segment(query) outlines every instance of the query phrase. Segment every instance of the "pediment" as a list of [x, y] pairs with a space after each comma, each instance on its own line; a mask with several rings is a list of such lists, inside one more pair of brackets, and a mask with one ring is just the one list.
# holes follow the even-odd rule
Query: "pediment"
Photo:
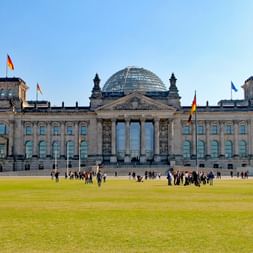
[[137, 92], [128, 95], [124, 97], [98, 108], [97, 111], [104, 110], [169, 110], [173, 111], [176, 109], [172, 107], [164, 104], [160, 102], [145, 96], [144, 95]]

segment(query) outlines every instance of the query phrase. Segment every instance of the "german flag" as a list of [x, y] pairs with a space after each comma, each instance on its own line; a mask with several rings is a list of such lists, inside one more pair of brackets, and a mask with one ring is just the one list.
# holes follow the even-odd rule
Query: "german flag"
[[36, 88], [37, 92], [39, 92], [42, 96], [42, 91], [40, 86], [37, 82], [37, 87]]
[[197, 107], [196, 102], [196, 93], [195, 93], [191, 108], [189, 115], [188, 122], [189, 123], [191, 123], [192, 116], [195, 111], [196, 113], [196, 105]]
[[7, 53], [7, 66], [8, 66], [10, 70], [14, 70], [14, 65], [9, 55]]

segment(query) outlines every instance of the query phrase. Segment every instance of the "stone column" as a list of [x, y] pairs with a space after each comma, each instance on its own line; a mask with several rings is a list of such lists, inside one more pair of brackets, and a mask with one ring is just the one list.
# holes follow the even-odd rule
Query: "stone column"
[[238, 141], [239, 133], [238, 129], [239, 131], [238, 122], [236, 121], [233, 122], [234, 127], [234, 131], [233, 136], [234, 134], [234, 144], [233, 142], [234, 147], [233, 151], [233, 155], [239, 155], [239, 143]]
[[75, 146], [74, 155], [75, 157], [79, 156], [79, 150], [80, 146], [79, 141], [79, 136], [80, 132], [79, 130], [79, 126], [78, 122], [75, 122], [74, 125], [74, 132]]
[[7, 153], [9, 157], [10, 156], [15, 155], [13, 154], [14, 152], [14, 120], [10, 120], [9, 123], [9, 127], [8, 140], [9, 140]]
[[159, 124], [160, 120], [159, 118], [155, 118], [155, 161], [158, 162], [160, 161], [160, 140], [159, 136], [160, 138], [159, 131]]
[[[47, 146], [47, 156], [50, 157], [51, 157], [52, 153], [52, 152], [51, 148], [52, 150], [51, 135], [51, 123], [49, 120], [47, 123], [47, 134], [46, 138]], [[54, 157], [53, 155], [52, 157]]]
[[248, 123], [247, 128], [247, 134], [248, 150], [248, 154], [252, 156], [253, 154], [253, 147], [251, 138], [253, 131], [253, 120], [248, 120], [247, 123]]
[[35, 122], [37, 121], [33, 122], [33, 156], [35, 156], [39, 157], [38, 150], [38, 135], [37, 126], [37, 122]]
[[66, 157], [67, 156], [66, 151], [66, 146], [65, 139], [66, 141], [65, 134], [65, 121], [62, 121], [61, 124], [61, 155], [62, 157]]
[[130, 160], [130, 119], [126, 118], [126, 126], [125, 141], [126, 146], [125, 150], [126, 150], [125, 158], [125, 162], [128, 162], [126, 163], [130, 162], [131, 158]]
[[102, 160], [102, 144], [103, 146], [102, 139], [102, 119], [98, 119], [97, 122], [97, 135], [98, 133], [97, 138], [97, 152], [98, 160]]
[[220, 155], [221, 155], [225, 156], [224, 143], [224, 122], [219, 122], [219, 126], [220, 130], [219, 128], [220, 132], [220, 137], [219, 135], [220, 139], [220, 148], [219, 152], [220, 150]]
[[145, 118], [141, 118], [141, 122], [140, 120], [141, 124], [141, 152], [140, 161], [141, 163], [145, 163], [146, 161], [146, 156], [145, 141]]
[[206, 132], [205, 130], [206, 143], [206, 156], [207, 154], [209, 158], [211, 154], [210, 155], [211, 151], [210, 146], [210, 123], [211, 122], [207, 121], [205, 122]]
[[113, 163], [117, 162], [116, 151], [116, 119], [112, 119], [111, 134], [111, 146], [112, 144], [111, 149], [112, 147], [111, 152], [110, 162]]

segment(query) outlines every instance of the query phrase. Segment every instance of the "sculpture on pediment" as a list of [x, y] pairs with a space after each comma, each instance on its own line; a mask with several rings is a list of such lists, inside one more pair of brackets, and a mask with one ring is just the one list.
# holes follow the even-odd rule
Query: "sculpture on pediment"
[[160, 109], [157, 105], [148, 103], [142, 99], [137, 97], [133, 97], [123, 104], [116, 105], [114, 108], [116, 110], [158, 110]]

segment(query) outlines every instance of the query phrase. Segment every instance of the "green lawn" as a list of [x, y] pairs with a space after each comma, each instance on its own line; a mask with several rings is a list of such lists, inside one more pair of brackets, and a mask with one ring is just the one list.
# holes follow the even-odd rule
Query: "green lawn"
[[176, 186], [168, 187], [165, 180], [146, 181], [142, 183], [121, 179], [110, 179], [99, 189], [96, 184], [86, 185], [81, 181], [72, 181], [61, 179], [59, 183], [43, 178], [0, 178], [0, 252], [118, 252], [182, 252], [230, 252], [253, 252], [253, 180], [215, 180], [213, 186], [206, 185], [199, 188], [194, 186]]

